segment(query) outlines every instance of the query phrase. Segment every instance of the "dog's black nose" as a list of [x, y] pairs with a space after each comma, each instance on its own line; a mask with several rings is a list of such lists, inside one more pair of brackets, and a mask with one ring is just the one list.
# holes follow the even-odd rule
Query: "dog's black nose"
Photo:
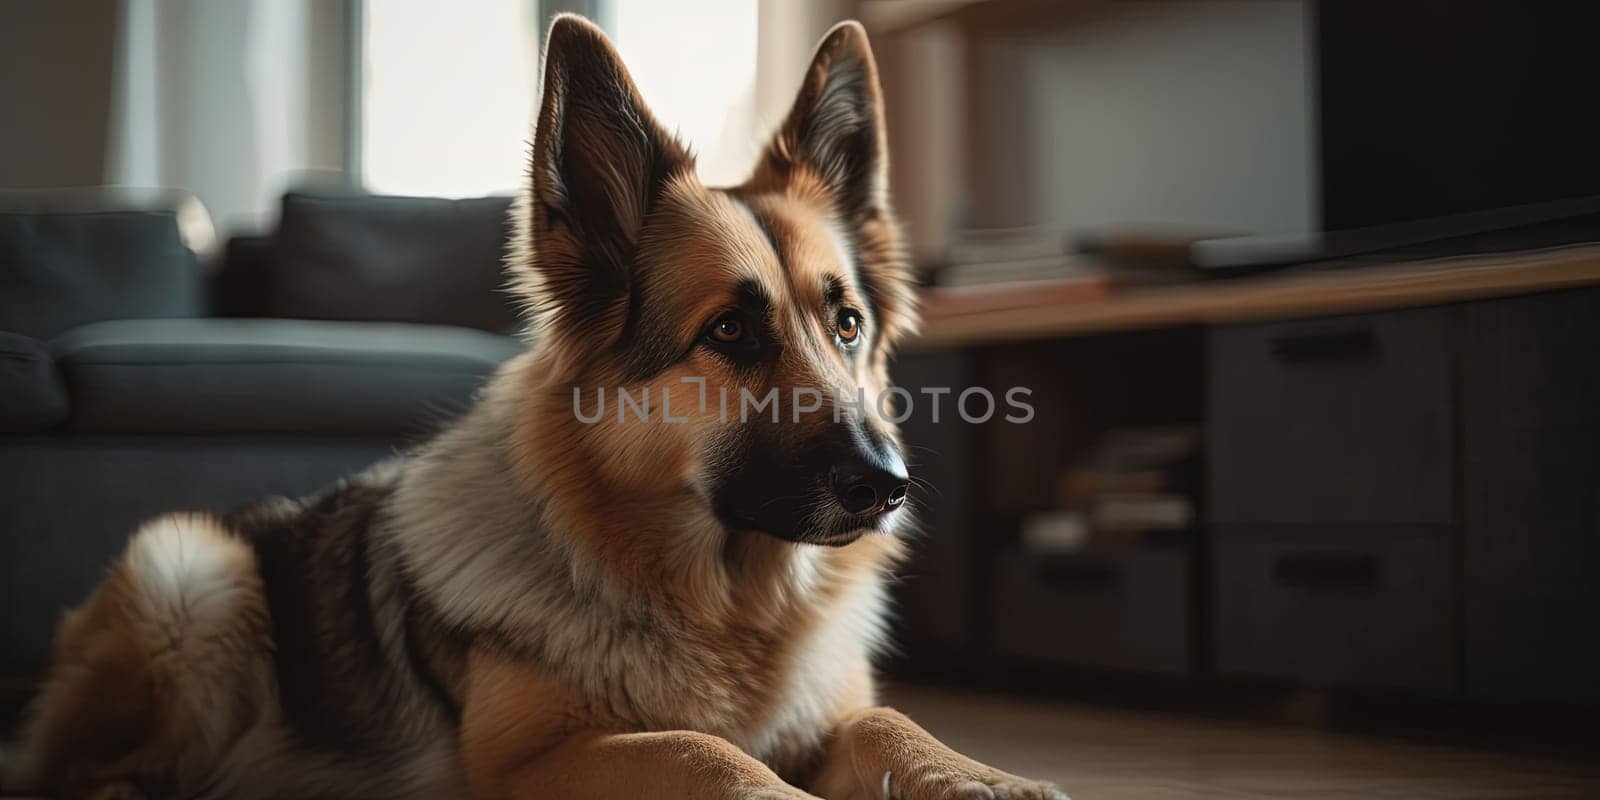
[[861, 516], [875, 516], [897, 508], [905, 502], [910, 482], [906, 475], [862, 461], [836, 467], [833, 474], [833, 488], [838, 501], [847, 512]]

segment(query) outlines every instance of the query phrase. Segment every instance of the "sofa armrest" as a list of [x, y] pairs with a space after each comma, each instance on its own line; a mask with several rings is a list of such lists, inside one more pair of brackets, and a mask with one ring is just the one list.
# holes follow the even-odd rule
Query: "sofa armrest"
[[0, 432], [17, 433], [45, 431], [62, 422], [68, 415], [68, 396], [45, 343], [23, 335], [0, 330]]
[[362, 323], [269, 319], [114, 320], [76, 328], [52, 342], [51, 350], [72, 399], [68, 429], [78, 432], [129, 434], [227, 434], [410, 435], [424, 433], [463, 408], [486, 377], [523, 348], [518, 340], [485, 332], [446, 326], [391, 323]]

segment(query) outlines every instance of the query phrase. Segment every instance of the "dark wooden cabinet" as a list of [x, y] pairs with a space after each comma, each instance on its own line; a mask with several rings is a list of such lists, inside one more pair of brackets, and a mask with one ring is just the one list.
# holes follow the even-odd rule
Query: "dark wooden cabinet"
[[[1278, 679], [1316, 686], [1378, 688], [1497, 703], [1600, 707], [1600, 483], [1600, 289], [1589, 288], [1459, 304], [1315, 319], [1128, 334], [910, 357], [897, 368], [897, 379], [912, 388], [974, 381], [992, 387], [1031, 385], [1040, 416], [1031, 425], [934, 425], [915, 417], [905, 428], [914, 452], [928, 457], [919, 474], [940, 487], [922, 511], [930, 529], [900, 593], [911, 638], [988, 657], [1136, 672]], [[1106, 429], [1204, 419], [1203, 530], [1174, 550], [1100, 548], [1064, 556], [1030, 555], [1015, 542], [1018, 519], [1051, 503], [1056, 478]]]
[[1564, 704], [1600, 704], [1600, 500], [1600, 291], [1586, 290], [1482, 302], [1466, 305], [1462, 367], [1464, 529], [1463, 534], [1464, 666], [1466, 694], [1476, 699]]
[[1319, 685], [1452, 692], [1456, 685], [1456, 545], [1458, 502], [1456, 373], [1458, 308], [1443, 307], [1288, 322], [1217, 327], [1211, 330], [1206, 443], [1210, 495], [1213, 643], [1219, 675], [1272, 677]]
[[1445, 691], [1459, 689], [1468, 699], [1573, 705], [1600, 703], [1600, 628], [1590, 618], [1600, 607], [1600, 290], [1583, 290], [1332, 319], [1214, 329], [1208, 392], [1208, 463], [1211, 491], [1216, 660], [1220, 673], [1269, 675], [1325, 684]]

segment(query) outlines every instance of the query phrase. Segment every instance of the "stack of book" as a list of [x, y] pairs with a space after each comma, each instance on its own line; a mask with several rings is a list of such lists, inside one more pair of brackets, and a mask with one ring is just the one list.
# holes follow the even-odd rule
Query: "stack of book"
[[1072, 237], [1060, 228], [1036, 226], [1015, 228], [968, 230], [957, 232], [948, 248], [947, 263], [936, 271], [933, 286], [924, 290], [922, 304], [928, 318], [1089, 302], [1101, 300], [1119, 286], [1171, 282], [1195, 278], [1188, 256], [1191, 243], [1215, 233], [1161, 228], [1120, 227]]
[[924, 291], [921, 302], [923, 313], [931, 317], [1093, 301], [1105, 297], [1112, 287], [1112, 280], [1090, 260], [1069, 253], [1064, 235], [1057, 229], [1033, 227], [958, 232], [950, 245], [947, 264], [936, 272], [935, 286]]
[[1090, 454], [1060, 477], [1056, 509], [1033, 514], [1023, 519], [1020, 538], [1023, 547], [1034, 552], [1070, 552], [1105, 543], [1163, 540], [1187, 535], [1195, 525], [1192, 476], [1199, 447], [1199, 430], [1188, 427], [1118, 429], [1105, 434]]

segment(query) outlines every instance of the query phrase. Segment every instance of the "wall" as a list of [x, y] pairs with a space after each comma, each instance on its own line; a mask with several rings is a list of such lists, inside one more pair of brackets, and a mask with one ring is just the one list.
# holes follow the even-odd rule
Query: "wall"
[[1299, 232], [1315, 228], [1318, 220], [1313, 118], [1313, 64], [1309, 46], [1310, 13], [1307, 2], [1283, 0], [1209, 0], [1186, 2], [1130, 0], [1109, 5], [1096, 19], [1075, 22], [1058, 33], [1017, 40], [1022, 66], [1022, 107], [1028, 206], [1033, 219], [1016, 221], [1056, 223], [1073, 230], [1129, 223], [1172, 224], [1255, 233]]
[[114, 0], [51, 0], [47, 2], [0, 0], [0, 167], [0, 188], [100, 184], [105, 164], [118, 2]]
[[348, 5], [355, 0], [0, 0], [0, 183], [0, 187], [77, 186], [111, 184], [183, 188], [196, 194], [223, 228], [257, 228], [270, 224], [280, 191], [312, 173], [343, 172], [348, 152]]

